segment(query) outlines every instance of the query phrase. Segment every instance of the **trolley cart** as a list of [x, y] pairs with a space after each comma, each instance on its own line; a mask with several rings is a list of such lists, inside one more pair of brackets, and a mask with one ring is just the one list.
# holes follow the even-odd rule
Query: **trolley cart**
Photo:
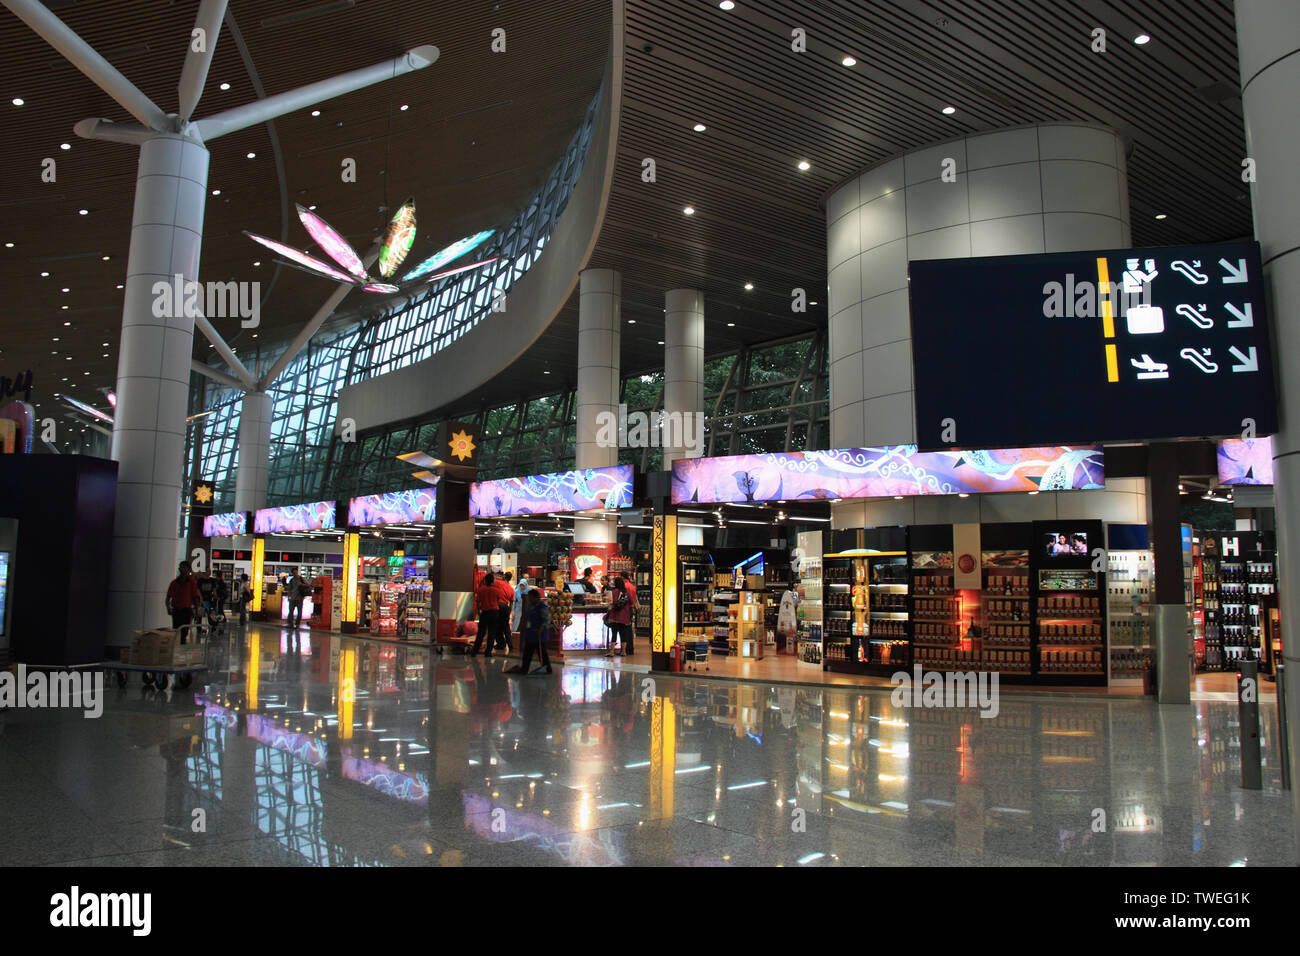
[[710, 644], [708, 639], [679, 639], [679, 643], [682, 647], [682, 660], [684, 664], [689, 664], [692, 671], [697, 670], [697, 663], [703, 661], [707, 672], [708, 668], [708, 659]]
[[188, 633], [191, 640], [181, 642], [201, 647], [203, 662], [184, 666], [169, 666], [161, 664], [137, 664], [120, 662], [105, 662], [102, 667], [106, 674], [112, 674], [119, 687], [125, 687], [130, 673], [140, 673], [143, 684], [163, 691], [174, 678], [175, 687], [186, 689], [191, 686], [194, 675], [208, 670], [206, 663], [207, 651], [211, 630], [202, 623], [183, 625], [177, 632], [182, 637]]

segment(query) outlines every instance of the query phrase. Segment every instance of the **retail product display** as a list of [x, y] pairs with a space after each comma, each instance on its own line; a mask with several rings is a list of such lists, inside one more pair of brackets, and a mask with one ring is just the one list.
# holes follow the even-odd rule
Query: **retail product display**
[[1036, 605], [1038, 661], [1039, 673], [1046, 675], [1105, 677], [1107, 664], [1104, 654], [1106, 641], [1102, 618], [1102, 599], [1098, 575], [1090, 571], [1075, 569], [1039, 569]]
[[1141, 679], [1154, 663], [1150, 613], [1154, 586], [1154, 572], [1151, 552], [1146, 550], [1134, 551], [1109, 550], [1107, 554], [1107, 598], [1110, 641], [1110, 671], [1112, 679]]
[[820, 532], [806, 532], [799, 535], [799, 547], [802, 552], [797, 590], [799, 601], [796, 611], [798, 626], [797, 656], [800, 663], [820, 666], [822, 662], [823, 626], [823, 565], [821, 537]]
[[1195, 535], [1198, 545], [1193, 574], [1193, 616], [1196, 626], [1197, 662], [1202, 671], [1233, 670], [1243, 660], [1260, 660], [1268, 673], [1271, 659], [1263, 650], [1265, 624], [1261, 607], [1268, 598], [1276, 593], [1275, 554], [1264, 546], [1272, 543], [1256, 532], [1212, 532]]

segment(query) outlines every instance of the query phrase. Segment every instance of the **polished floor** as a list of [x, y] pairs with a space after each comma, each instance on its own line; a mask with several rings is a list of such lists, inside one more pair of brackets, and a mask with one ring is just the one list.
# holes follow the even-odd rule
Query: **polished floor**
[[970, 709], [898, 708], [881, 689], [771, 685], [646, 674], [638, 664], [573, 659], [550, 675], [523, 677], [502, 672], [512, 661], [440, 657], [422, 648], [308, 633], [256, 625], [211, 645], [207, 678], [185, 690], [111, 686], [102, 718], [87, 721], [76, 711], [9, 710], [0, 716], [0, 864], [93, 866], [476, 865], [1295, 865], [1291, 794], [1280, 790], [1274, 706], [1263, 704], [1264, 790], [1241, 790], [1236, 705], [1204, 698], [1187, 707], [1159, 707], [1148, 699], [1003, 692], [993, 720]]

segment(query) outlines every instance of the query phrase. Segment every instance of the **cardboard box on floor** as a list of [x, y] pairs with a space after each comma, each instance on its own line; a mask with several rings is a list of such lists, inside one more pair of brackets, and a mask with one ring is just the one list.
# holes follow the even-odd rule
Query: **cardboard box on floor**
[[156, 628], [134, 632], [127, 662], [136, 665], [172, 669], [198, 666], [202, 660], [202, 648], [198, 643], [180, 644], [178, 632], [169, 628]]

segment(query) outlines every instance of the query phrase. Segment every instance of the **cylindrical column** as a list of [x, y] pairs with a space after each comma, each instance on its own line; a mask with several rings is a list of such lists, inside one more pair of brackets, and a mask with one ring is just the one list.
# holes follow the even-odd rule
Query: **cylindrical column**
[[267, 497], [272, 410], [273, 406], [272, 398], [267, 392], [248, 392], [242, 397], [238, 434], [238, 463], [236, 477], [235, 511], [253, 511], [267, 507]]
[[[875, 166], [843, 184], [827, 199], [831, 448], [868, 447], [910, 443], [916, 440], [908, 285], [908, 260], [1044, 253], [1129, 246], [1131, 241], [1124, 141], [1115, 131], [1085, 124], [1047, 124], [972, 135], [906, 153]], [[963, 499], [937, 497], [850, 503], [832, 506], [834, 528], [997, 520], [1026, 520], [1024, 498], [1015, 496], [1019, 518], [994, 518], [995, 497]], [[1050, 500], [1060, 495], [1046, 492], [1034, 498], [1031, 508], [1046, 517], [1074, 506]], [[1140, 485], [1125, 487], [1113, 510], [1137, 513], [1144, 521], [1145, 504], [1129, 500]], [[1112, 492], [1087, 492], [1088, 507], [1110, 508], [1098, 501]]]
[[176, 568], [178, 514], [180, 506], [193, 327], [193, 314], [186, 310], [183, 284], [198, 277], [209, 154], [203, 145], [178, 135], [160, 134], [141, 145], [128, 262], [116, 392], [117, 401], [111, 456], [119, 462], [117, 498], [106, 644], [128, 644], [133, 630], [157, 625], [165, 617], [164, 596]]
[[[671, 470], [673, 460], [700, 457], [703, 452], [704, 378], [704, 295], [699, 289], [675, 289], [665, 294], [664, 423], [661, 433], [663, 470]], [[703, 545], [702, 528], [679, 528], [678, 543], [685, 545]]]
[[[619, 461], [617, 442], [611, 447], [598, 441], [602, 413], [618, 414], [620, 375], [621, 275], [615, 270], [591, 269], [581, 272], [580, 279], [578, 353], [576, 404], [577, 427], [575, 464], [578, 469], [613, 466]], [[616, 542], [616, 519], [575, 520], [574, 543], [610, 543]]]
[[[1300, 129], [1294, 121], [1295, 103], [1300, 93], [1300, 6], [1273, 0], [1236, 0], [1236, 16], [1239, 64], [1248, 156], [1257, 172], [1251, 186], [1256, 238], [1261, 245], [1264, 276], [1271, 294], [1280, 404], [1278, 433], [1273, 437], [1278, 558], [1278, 573], [1286, 692], [1292, 702], [1300, 700], [1300, 610], [1289, 603], [1300, 591], [1300, 453], [1300, 195], [1295, 186], [1294, 159], [1300, 149]], [[1294, 785], [1295, 768], [1300, 765], [1300, 736], [1293, 727], [1288, 733], [1296, 810], [1300, 813], [1300, 789]]]

